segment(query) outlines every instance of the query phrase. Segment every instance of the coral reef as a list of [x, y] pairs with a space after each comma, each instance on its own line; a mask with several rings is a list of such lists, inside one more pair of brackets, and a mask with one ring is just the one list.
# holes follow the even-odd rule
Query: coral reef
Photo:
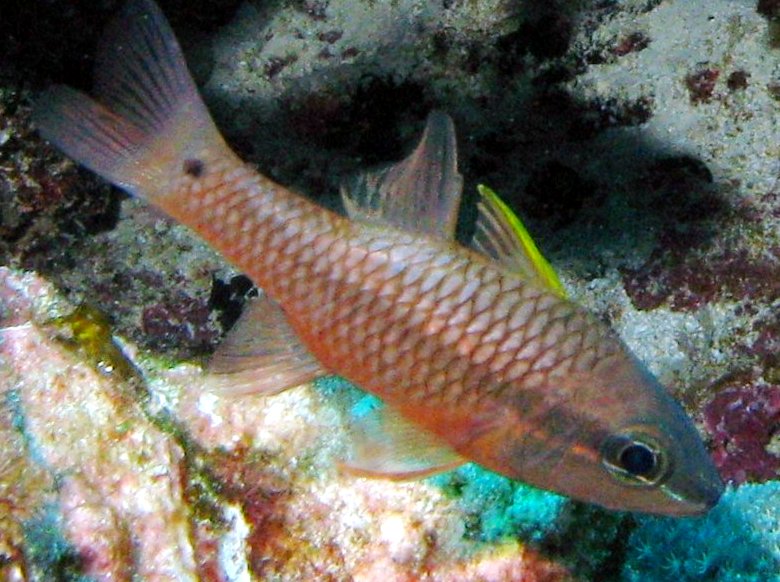
[[516, 537], [533, 542], [538, 542], [552, 531], [565, 503], [564, 499], [556, 495], [521, 485], [472, 465], [468, 465], [453, 472], [431, 478], [432, 483], [442, 488], [445, 494], [457, 500], [466, 518], [466, 536], [480, 541], [493, 542], [497, 540]]
[[[30, 544], [24, 551], [29, 566], [39, 579], [47, 579], [54, 562], [66, 569], [77, 569], [98, 579], [126, 579], [130, 571], [149, 579], [172, 577], [188, 578], [193, 569], [192, 548], [179, 542], [186, 537], [187, 510], [183, 503], [179, 476], [182, 453], [180, 447], [145, 418], [128, 390], [130, 385], [80, 360], [70, 349], [61, 345], [29, 321], [35, 304], [48, 303], [50, 291], [40, 282], [30, 278], [23, 287], [23, 280], [7, 269], [0, 268], [0, 291], [7, 320], [23, 320], [1, 330], [2, 396], [17, 400], [15, 423], [33, 462], [41, 467], [55, 484], [45, 492], [54, 496], [56, 507], [43, 505], [24, 524]], [[58, 535], [67, 536], [69, 543], [56, 541]], [[44, 551], [51, 544], [55, 555]], [[20, 296], [13, 292], [21, 288], [25, 292]], [[160, 553], [160, 547], [170, 548]]]
[[[187, 232], [138, 201], [127, 199], [40, 142], [28, 120], [33, 93], [53, 81], [87, 87], [97, 32], [117, 4], [32, 0], [3, 9], [0, 39], [0, 580], [377, 580], [777, 580], [780, 358], [780, 188], [776, 2], [747, 0], [599, 2], [363, 0], [160, 2], [173, 23], [217, 121], [236, 150], [268, 174], [336, 208], [338, 181], [359, 167], [401, 157], [430, 108], [448, 109], [457, 122], [467, 197], [481, 181], [497, 189], [520, 212], [574, 297], [608, 321], [699, 421], [723, 476], [735, 484], [717, 508], [704, 518], [678, 521], [611, 513], [528, 488], [472, 466], [420, 482], [398, 483], [348, 478], [333, 467], [348, 447], [348, 421], [363, 394], [334, 377], [272, 397], [231, 397], [202, 390], [201, 363], [236, 318], [252, 284]], [[462, 234], [472, 228], [467, 207]]]
[[627, 560], [623, 573], [623, 579], [629, 581], [661, 580], [674, 579], [682, 582], [704, 580], [728, 582], [735, 580], [761, 582], [780, 579], [780, 521], [776, 501], [780, 493], [780, 483], [774, 482], [763, 485], [744, 485], [725, 494], [722, 502], [705, 517], [679, 521], [657, 518], [643, 518], [630, 538]]
[[713, 457], [723, 477], [735, 483], [742, 483], [748, 480], [759, 482], [780, 477], [780, 432], [780, 386], [754, 384], [746, 386], [724, 389], [704, 408], [704, 420], [713, 440]]

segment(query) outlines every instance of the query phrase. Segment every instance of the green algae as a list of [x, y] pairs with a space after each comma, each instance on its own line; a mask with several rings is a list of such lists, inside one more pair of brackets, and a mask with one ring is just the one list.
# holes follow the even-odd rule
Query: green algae
[[35, 440], [31, 437], [27, 431], [27, 423], [24, 408], [20, 391], [17, 389], [12, 389], [5, 393], [4, 405], [10, 413], [11, 425], [14, 431], [18, 432], [21, 437], [25, 450], [32, 460], [40, 466], [45, 467], [46, 463], [44, 456]]
[[22, 525], [26, 542], [25, 547], [25, 557], [29, 566], [37, 575], [31, 579], [45, 580], [55, 582], [88, 582], [93, 579], [83, 575], [81, 559], [76, 550], [65, 538], [62, 531], [62, 516], [58, 508], [53, 503], [43, 507], [41, 511]]

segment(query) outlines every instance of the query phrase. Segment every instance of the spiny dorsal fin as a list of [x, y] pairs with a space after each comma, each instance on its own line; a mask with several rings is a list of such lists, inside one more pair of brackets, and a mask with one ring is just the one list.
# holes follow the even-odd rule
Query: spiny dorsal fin
[[356, 416], [352, 424], [353, 454], [351, 459], [340, 463], [340, 468], [346, 472], [355, 476], [401, 480], [422, 478], [453, 469], [467, 462], [439, 439], [408, 421], [401, 414], [371, 397], [365, 397], [372, 400], [368, 410]]
[[475, 234], [472, 240], [472, 248], [493, 259], [506, 269], [516, 273], [524, 279], [532, 280], [562, 297], [566, 297], [566, 292], [560, 280], [552, 267], [542, 254], [517, 215], [489, 188], [483, 185], [477, 185], [480, 196], [478, 204], [478, 215]]
[[223, 393], [234, 395], [255, 393], [274, 394], [289, 388], [303, 384], [327, 373], [318, 362], [300, 342], [288, 322], [281, 308], [265, 295], [248, 304], [238, 321], [211, 358], [208, 370], [211, 375], [206, 381], [206, 388]]
[[429, 115], [424, 133], [416, 149], [402, 161], [376, 171], [365, 172], [342, 184], [341, 193], [344, 205], [349, 216], [355, 219], [373, 222], [387, 223], [407, 231], [434, 235], [451, 241], [454, 237], [462, 190], [462, 179], [457, 169], [457, 149], [453, 121], [445, 113], [434, 111]]

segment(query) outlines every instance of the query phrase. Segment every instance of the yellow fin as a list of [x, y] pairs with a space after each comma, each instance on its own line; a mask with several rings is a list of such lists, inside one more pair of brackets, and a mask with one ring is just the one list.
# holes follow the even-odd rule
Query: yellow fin
[[475, 249], [492, 258], [511, 271], [516, 272], [521, 276], [533, 280], [562, 297], [566, 297], [566, 292], [554, 269], [541, 253], [531, 236], [517, 215], [499, 197], [491, 188], [481, 184], [477, 186], [480, 196], [478, 207], [479, 214], [472, 245]]

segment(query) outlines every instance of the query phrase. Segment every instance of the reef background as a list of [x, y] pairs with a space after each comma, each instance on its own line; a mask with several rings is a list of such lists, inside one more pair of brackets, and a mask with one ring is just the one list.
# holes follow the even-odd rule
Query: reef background
[[[468, 208], [478, 182], [490, 185], [519, 212], [574, 297], [608, 321], [686, 406], [709, 444], [722, 475], [734, 485], [714, 512], [701, 519], [673, 520], [612, 513], [531, 489], [470, 466], [429, 480], [400, 484], [339, 476], [332, 463], [346, 450], [349, 417], [367, 405], [360, 392], [333, 378], [271, 397], [224, 398], [200, 389], [199, 367], [237, 317], [252, 285], [186, 230], [65, 160], [37, 137], [28, 117], [35, 94], [53, 82], [88, 89], [99, 34], [119, 1], [5, 0], [0, 7], [0, 580], [723, 580], [780, 581], [780, 101], [780, 3], [772, 0], [533, 0], [392, 0], [162, 1], [220, 129], [239, 154], [273, 178], [336, 208], [339, 180], [362, 167], [401, 158], [418, 135], [430, 108], [446, 109], [456, 121]], [[460, 230], [467, 237], [474, 216], [466, 209]]]

